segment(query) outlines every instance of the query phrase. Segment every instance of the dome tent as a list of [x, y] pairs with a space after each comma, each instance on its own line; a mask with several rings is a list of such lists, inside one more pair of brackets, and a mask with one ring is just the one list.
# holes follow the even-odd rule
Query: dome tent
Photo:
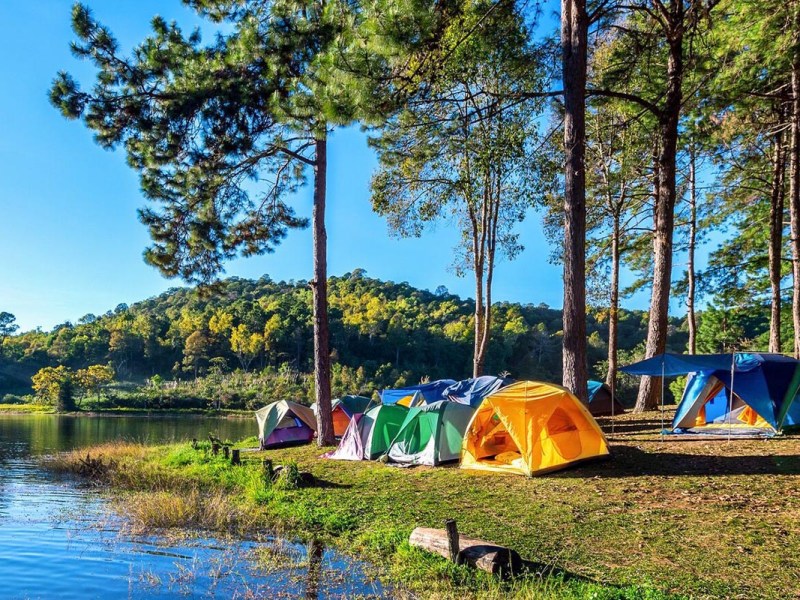
[[625, 410], [621, 403], [617, 399], [613, 397], [611, 389], [607, 384], [599, 381], [590, 380], [588, 383], [588, 404], [589, 412], [594, 416], [606, 416], [623, 414]]
[[408, 412], [407, 408], [397, 405], [377, 405], [363, 414], [356, 414], [351, 418], [350, 423], [339, 444], [335, 450], [324, 455], [327, 458], [342, 460], [375, 460], [386, 452], [399, 431]]
[[310, 442], [313, 438], [316, 430], [316, 422], [314, 414], [310, 408], [291, 401], [282, 400], [271, 403], [255, 412], [259, 430], [260, 447], [262, 450], [286, 445]]
[[475, 413], [464, 435], [461, 468], [521, 474], [530, 476], [564, 468], [577, 462], [609, 455], [607, 443], [601, 430], [583, 403], [567, 390], [555, 384], [527, 381], [522, 381], [504, 388], [486, 397]]
[[474, 411], [470, 406], [448, 401], [440, 401], [435, 403], [410, 408], [406, 417], [397, 435], [391, 444], [386, 454], [390, 461], [399, 463], [427, 465], [433, 466], [459, 458], [464, 433]]
[[[344, 434], [349, 424], [351, 419], [355, 414], [364, 413], [373, 402], [370, 398], [354, 395], [347, 395], [333, 400], [331, 404], [331, 410], [335, 436], [340, 437]], [[317, 406], [315, 402], [311, 407], [316, 416]]]
[[451, 401], [469, 405], [474, 408], [478, 406], [486, 396], [511, 383], [510, 379], [487, 375], [460, 381], [450, 386], [444, 390], [444, 395]]

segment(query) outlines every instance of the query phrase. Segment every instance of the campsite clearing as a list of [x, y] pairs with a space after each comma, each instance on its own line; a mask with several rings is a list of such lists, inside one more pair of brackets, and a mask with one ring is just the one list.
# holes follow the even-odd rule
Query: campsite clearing
[[[115, 459], [120, 466], [107, 475], [113, 487], [133, 492], [121, 495], [122, 502], [143, 505], [152, 494], [186, 495], [199, 489], [199, 498], [225, 493], [231, 514], [243, 515], [241, 521], [195, 518], [189, 523], [249, 527], [269, 527], [291, 537], [319, 536], [375, 563], [387, 580], [422, 597], [527, 597], [660, 598], [672, 594], [699, 597], [785, 598], [800, 595], [800, 448], [800, 437], [784, 436], [766, 440], [708, 440], [661, 436], [661, 413], [617, 416], [609, 440], [613, 459], [532, 478], [443, 467], [397, 468], [373, 462], [319, 460], [320, 449], [313, 445], [244, 454], [245, 466], [233, 467], [185, 444], [162, 447], [106, 446], [91, 451], [91, 455]], [[407, 539], [414, 526], [441, 527], [447, 518], [456, 518], [461, 534], [485, 539], [512, 548], [553, 576], [542, 579], [533, 574], [507, 584], [409, 547]], [[293, 462], [316, 477], [316, 485], [297, 489], [263, 485], [260, 461], [267, 456], [277, 464]], [[163, 523], [170, 503], [160, 501], [149, 522], [146, 510], [135, 512], [143, 527]], [[52, 466], [69, 470], [86, 454], [61, 456]], [[611, 433], [610, 419], [599, 419], [603, 430]], [[202, 512], [206, 503], [196, 502], [193, 510]], [[662, 419], [668, 425], [672, 416], [671, 410]]]

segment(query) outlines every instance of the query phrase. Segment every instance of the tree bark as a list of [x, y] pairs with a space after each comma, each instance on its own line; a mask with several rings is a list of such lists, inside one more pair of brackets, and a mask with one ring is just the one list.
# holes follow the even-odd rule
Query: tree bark
[[[793, 301], [792, 305], [794, 352], [795, 359], [800, 357], [800, 42], [795, 42], [793, 50], [791, 81], [790, 142], [789, 189], [789, 204], [791, 235], [793, 278]], [[796, 35], [800, 32], [800, 15], [798, 11], [798, 3], [795, 3], [793, 29]]]
[[690, 224], [687, 265], [687, 278], [688, 282], [687, 299], [687, 316], [689, 332], [688, 348], [691, 355], [696, 353], [697, 326], [695, 308], [696, 285], [695, 276], [695, 258], [697, 223], [696, 165], [696, 153], [694, 148], [690, 148], [689, 178]]
[[335, 440], [332, 418], [331, 397], [329, 334], [327, 284], [327, 238], [325, 222], [327, 159], [327, 141], [324, 136], [315, 140], [316, 152], [314, 170], [314, 197], [312, 218], [313, 238], [313, 259], [314, 279], [312, 283], [313, 296], [314, 370], [315, 389], [317, 409], [317, 430], [318, 444], [322, 446], [333, 445]]
[[770, 210], [769, 272], [770, 276], [771, 302], [769, 352], [781, 353], [781, 282], [784, 208], [784, 170], [785, 164], [783, 150], [783, 142], [782, 133], [778, 132], [773, 139], [772, 157], [773, 169], [771, 187]]
[[[667, 71], [667, 86], [664, 106], [659, 115], [660, 146], [657, 160], [658, 181], [653, 220], [654, 269], [648, 329], [645, 352], [647, 359], [666, 351], [672, 268], [674, 213], [676, 190], [675, 180], [678, 127], [682, 97], [683, 59], [683, 36], [681, 26], [673, 23], [670, 29]], [[661, 398], [662, 381], [660, 377], [642, 377], [634, 412], [656, 409]], [[683, 0], [676, 0], [671, 5], [672, 19], [683, 19]]]
[[588, 19], [585, 0], [561, 0], [562, 79], [564, 90], [565, 193], [564, 198], [564, 295], [563, 318], [563, 385], [584, 402], [588, 402], [586, 343], [585, 236], [586, 223], [585, 184], [585, 108], [587, 57]]
[[612, 389], [612, 395], [616, 395], [617, 362], [618, 356], [618, 327], [619, 293], [620, 253], [620, 241], [621, 229], [620, 220], [621, 216], [619, 212], [615, 212], [614, 217], [612, 236], [611, 293], [609, 311], [608, 350], [608, 366], [606, 378], [606, 384]]

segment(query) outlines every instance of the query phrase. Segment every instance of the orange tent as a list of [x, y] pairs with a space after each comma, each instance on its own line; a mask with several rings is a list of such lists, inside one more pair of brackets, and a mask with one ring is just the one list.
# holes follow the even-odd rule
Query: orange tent
[[461, 468], [522, 474], [530, 476], [560, 469], [580, 461], [609, 455], [607, 443], [601, 430], [583, 403], [567, 390], [555, 384], [527, 381], [522, 381], [496, 391], [486, 397], [476, 411], [464, 437], [461, 461]]

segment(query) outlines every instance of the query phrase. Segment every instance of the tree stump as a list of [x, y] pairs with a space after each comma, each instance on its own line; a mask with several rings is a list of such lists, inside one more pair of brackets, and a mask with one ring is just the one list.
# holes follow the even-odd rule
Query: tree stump
[[[235, 448], [231, 450], [231, 464], [234, 465], [240, 465], [241, 463], [240, 450]], [[226, 455], [227, 457], [227, 452]]]

